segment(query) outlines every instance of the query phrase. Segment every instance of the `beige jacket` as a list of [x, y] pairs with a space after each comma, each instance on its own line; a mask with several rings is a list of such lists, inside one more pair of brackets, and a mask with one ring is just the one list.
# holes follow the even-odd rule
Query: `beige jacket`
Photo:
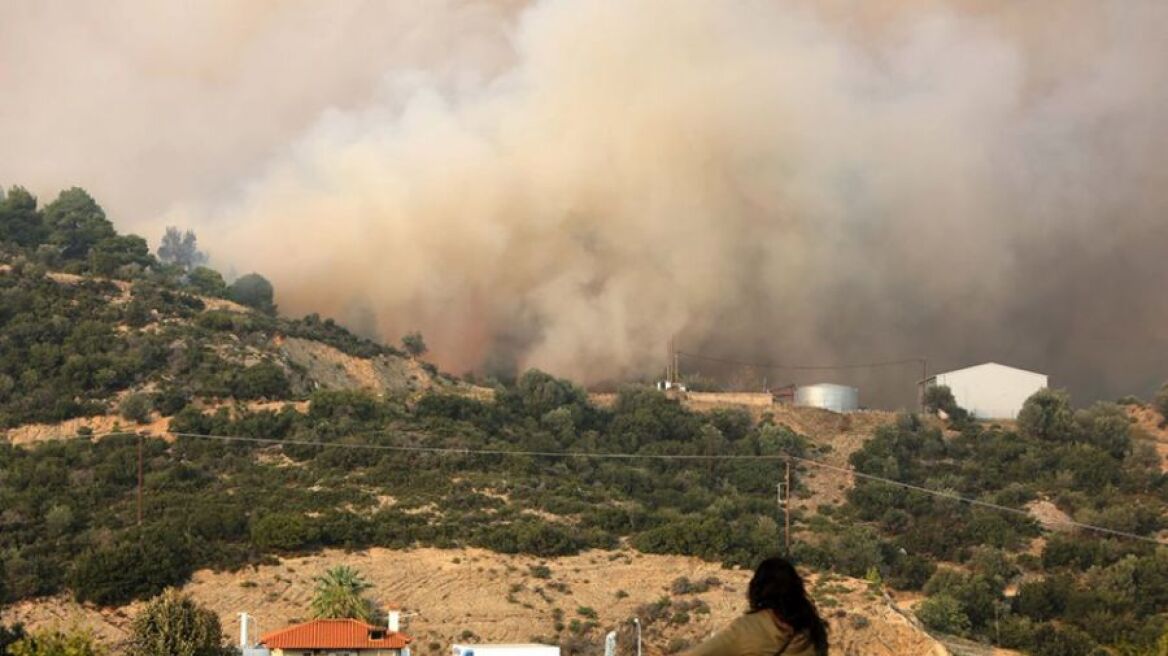
[[705, 641], [685, 652], [682, 656], [775, 656], [779, 654], [786, 656], [816, 656], [814, 647], [805, 631], [793, 636], [793, 630], [774, 615], [773, 611], [763, 610], [741, 616], [724, 629]]

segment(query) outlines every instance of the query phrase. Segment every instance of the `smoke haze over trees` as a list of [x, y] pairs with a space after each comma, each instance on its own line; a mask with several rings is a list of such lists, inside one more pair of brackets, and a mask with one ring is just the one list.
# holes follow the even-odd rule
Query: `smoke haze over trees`
[[[556, 0], [470, 3], [451, 2], [336, 5], [139, 4], [11, 5], [0, 8], [0, 61], [24, 62], [0, 71], [7, 100], [0, 109], [0, 182], [27, 184], [35, 195], [77, 184], [91, 190], [131, 229], [154, 237], [168, 224], [193, 227], [221, 270], [263, 271], [275, 285], [281, 309], [357, 320], [387, 338], [420, 328], [440, 365], [455, 372], [488, 364], [519, 370], [535, 366], [590, 381], [654, 372], [664, 364], [664, 345], [674, 334], [687, 350], [787, 362], [835, 362], [926, 355], [935, 370], [991, 359], [1048, 373], [1081, 400], [1155, 391], [1168, 367], [1162, 282], [1168, 274], [1168, 135], [1162, 116], [1168, 101], [1168, 6], [1158, 0], [1038, 2], [768, 2]], [[869, 403], [912, 403], [917, 372], [910, 368], [855, 376]], [[80, 197], [54, 225], [54, 239], [98, 239], [104, 216], [87, 215]]]

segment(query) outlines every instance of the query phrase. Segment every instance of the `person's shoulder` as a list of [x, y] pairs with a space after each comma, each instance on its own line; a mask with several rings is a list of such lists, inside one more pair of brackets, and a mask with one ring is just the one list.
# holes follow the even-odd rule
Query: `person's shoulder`
[[770, 609], [760, 609], [760, 610], [749, 612], [743, 615], [741, 619], [747, 620], [751, 622], [755, 622], [761, 625], [773, 625], [790, 630], [790, 626], [774, 611]]
[[793, 628], [779, 617], [776, 613], [768, 609], [764, 609], [745, 614], [737, 619], [733, 624], [754, 632], [759, 632], [774, 635], [774, 634], [789, 635], [794, 633]]

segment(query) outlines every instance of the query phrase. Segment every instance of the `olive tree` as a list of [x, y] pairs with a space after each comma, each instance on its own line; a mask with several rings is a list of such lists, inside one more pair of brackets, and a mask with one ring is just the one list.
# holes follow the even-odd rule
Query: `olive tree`
[[1036, 392], [1026, 400], [1017, 418], [1018, 426], [1022, 433], [1029, 437], [1051, 441], [1070, 441], [1074, 439], [1075, 425], [1069, 395], [1066, 391], [1045, 388]]
[[251, 273], [240, 277], [229, 286], [227, 290], [228, 298], [243, 305], [248, 306], [269, 314], [276, 314], [276, 308], [274, 301], [274, 290], [272, 285], [268, 280], [258, 273]]

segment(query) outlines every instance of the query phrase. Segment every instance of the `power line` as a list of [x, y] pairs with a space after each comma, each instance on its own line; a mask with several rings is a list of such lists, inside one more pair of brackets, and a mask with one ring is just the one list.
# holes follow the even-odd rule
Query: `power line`
[[[226, 442], [236, 442], [271, 445], [288, 445], [382, 451], [427, 453], [445, 455], [472, 455], [546, 457], [552, 458], [703, 461], [717, 460], [736, 461], [796, 461], [807, 465], [970, 505], [1013, 514], [1031, 519], [1043, 525], [1068, 527], [1160, 545], [1168, 546], [1168, 541], [1072, 520], [1045, 519], [1036, 517], [1026, 510], [994, 503], [941, 490], [937, 490], [859, 471], [854, 468], [834, 465], [816, 459], [786, 454], [758, 455], [732, 454], [652, 454], [609, 452], [553, 451], [535, 451], [496, 449], [474, 449], [454, 447], [433, 447], [410, 445], [383, 445], [377, 444], [330, 442], [177, 432], [167, 432], [172, 436]], [[73, 436], [90, 438], [136, 434], [120, 432], [101, 435], [83, 435]], [[369, 434], [386, 433], [377, 431]]]
[[906, 358], [894, 360], [826, 365], [792, 364], [753, 362], [743, 360], [704, 355], [690, 352], [678, 351], [678, 355], [692, 359], [731, 365], [774, 370], [838, 370], [889, 367], [911, 364], [920, 364], [926, 360], [922, 357]]

